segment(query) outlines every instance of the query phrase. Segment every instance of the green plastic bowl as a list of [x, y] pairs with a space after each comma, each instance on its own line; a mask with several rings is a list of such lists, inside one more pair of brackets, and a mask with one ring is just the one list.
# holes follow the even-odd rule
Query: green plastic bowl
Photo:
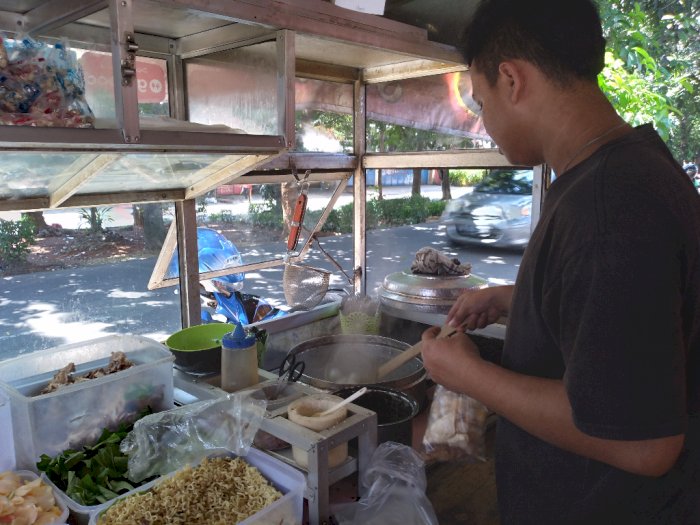
[[220, 373], [221, 363], [221, 341], [224, 335], [234, 330], [235, 324], [211, 323], [209, 324], [197, 325], [189, 327], [174, 333], [167, 339], [165, 343], [175, 357], [175, 366], [182, 371], [193, 374], [202, 375]]

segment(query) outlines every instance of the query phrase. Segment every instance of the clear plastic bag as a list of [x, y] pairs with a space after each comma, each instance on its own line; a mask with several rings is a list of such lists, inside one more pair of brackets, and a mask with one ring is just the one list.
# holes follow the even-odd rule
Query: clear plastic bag
[[421, 454], [425, 462], [464, 460], [470, 461], [485, 460], [485, 431], [488, 409], [480, 402], [466, 395], [453, 392], [438, 384], [435, 390], [429, 414], [426, 430], [423, 438]]
[[225, 449], [240, 456], [246, 456], [265, 414], [266, 400], [252, 398], [250, 392], [240, 392], [213, 400], [204, 401], [149, 415], [137, 421], [132, 431], [123, 440], [120, 447], [121, 451], [128, 455], [128, 478], [137, 483], [149, 477], [162, 475], [176, 470], [188, 464], [195, 464], [215, 450]]
[[85, 81], [75, 53], [69, 49], [67, 43], [62, 41], [50, 44], [36, 40], [28, 36], [18, 36], [11, 38], [0, 35], [0, 112], [0, 124], [48, 127], [93, 127], [94, 116], [85, 99]]
[[438, 519], [431, 504], [426, 495], [427, 482], [424, 469], [424, 462], [412, 448], [402, 444], [390, 441], [380, 444], [373, 454], [368, 467], [360, 481], [365, 495], [356, 503], [339, 506], [334, 515], [340, 525], [438, 525]]

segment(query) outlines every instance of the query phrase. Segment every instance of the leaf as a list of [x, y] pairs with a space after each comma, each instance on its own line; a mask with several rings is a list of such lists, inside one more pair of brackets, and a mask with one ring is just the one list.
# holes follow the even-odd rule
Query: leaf
[[109, 485], [112, 490], [118, 493], [122, 493], [127, 492], [136, 488], [132, 484], [126, 481], [112, 481]]

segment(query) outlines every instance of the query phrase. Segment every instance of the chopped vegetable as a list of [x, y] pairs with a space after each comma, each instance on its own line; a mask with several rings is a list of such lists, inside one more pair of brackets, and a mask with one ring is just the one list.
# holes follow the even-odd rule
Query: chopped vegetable
[[[76, 502], [82, 505], [91, 506], [106, 502], [148, 481], [134, 484], [127, 478], [128, 457], [120, 451], [120, 443], [133, 428], [133, 424], [127, 425], [122, 424], [116, 431], [104, 430], [95, 444], [83, 447], [81, 451], [67, 450], [53, 458], [45, 454], [41, 456], [37, 468], [46, 474], [54, 484]], [[151, 412], [150, 408], [138, 416], [143, 417]]]

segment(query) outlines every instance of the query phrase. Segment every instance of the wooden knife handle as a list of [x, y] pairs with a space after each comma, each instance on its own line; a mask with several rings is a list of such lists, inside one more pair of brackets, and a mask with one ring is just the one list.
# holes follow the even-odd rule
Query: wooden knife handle
[[290, 224], [290, 232], [287, 243], [287, 250], [291, 251], [295, 249], [298, 243], [300, 235], [308, 199], [308, 197], [304, 192], [297, 197], [291, 223]]

